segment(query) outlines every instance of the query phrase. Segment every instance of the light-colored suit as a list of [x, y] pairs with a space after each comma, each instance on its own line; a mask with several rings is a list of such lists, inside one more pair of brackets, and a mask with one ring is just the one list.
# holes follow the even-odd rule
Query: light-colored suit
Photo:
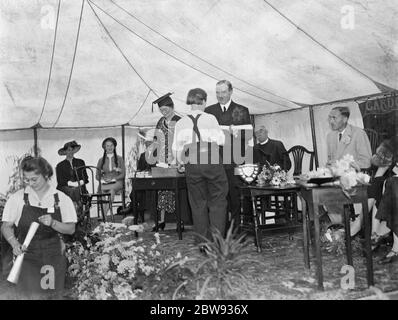
[[327, 138], [327, 147], [328, 163], [338, 160], [349, 154], [353, 156], [355, 161], [361, 169], [365, 169], [371, 167], [371, 159], [372, 155], [371, 150], [371, 146], [367, 135], [365, 131], [358, 127], [348, 124], [344, 132], [340, 141], [338, 139], [338, 131], [333, 131], [328, 133]]

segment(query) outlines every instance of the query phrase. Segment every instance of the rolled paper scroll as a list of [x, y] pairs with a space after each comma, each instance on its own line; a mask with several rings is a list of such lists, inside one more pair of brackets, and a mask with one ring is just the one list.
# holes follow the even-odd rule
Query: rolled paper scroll
[[[24, 253], [18, 255], [13, 264], [13, 266], [7, 279], [10, 282], [16, 284], [18, 281], [24, 257]], [[23, 244], [26, 248], [28, 247], [37, 230], [40, 224], [36, 222], [32, 222], [30, 226], [29, 230]]]

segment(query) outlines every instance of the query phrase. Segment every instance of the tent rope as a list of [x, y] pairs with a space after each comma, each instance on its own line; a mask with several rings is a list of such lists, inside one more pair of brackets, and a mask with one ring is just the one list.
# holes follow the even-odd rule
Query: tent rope
[[104, 24], [95, 11], [91, 4], [91, 2], [92, 1], [88, 0], [88, 3], [95, 16], [99, 22], [100, 23], [110, 39], [111, 39], [113, 43], [120, 53], [124, 58], [129, 65], [137, 75], [150, 91], [154, 92], [156, 96], [156, 94], [155, 92], [147, 82], [134, 67], [126, 56], [120, 48], [114, 39], [111, 35], [109, 31], [105, 26]]
[[[219, 81], [219, 79], [203, 71], [198, 68], [193, 66], [179, 58], [173, 55], [144, 38], [131, 29], [108, 13], [106, 11], [90, 0], [86, 0], [95, 6], [100, 10], [111, 18], [120, 25], [139, 38], [150, 45], [151, 46], [155, 48], [177, 61], [192, 69], [213, 79], [217, 81]], [[278, 102], [273, 101], [257, 95], [243, 89], [236, 87], [235, 88], [236, 90], [241, 92], [246, 93], [246, 94], [259, 99], [265, 101], [278, 105], [283, 108], [288, 109], [294, 109], [296, 108], [289, 107]]]
[[82, 18], [85, 0], [82, 0], [81, 12], [80, 13], [79, 21], [76, 39], [75, 42], [74, 52], [68, 82], [62, 106], [59, 114], [56, 121], [55, 122], [52, 127], [54, 128], [57, 124], [63, 112], [65, 105], [66, 99], [68, 95], [70, 85], [74, 66], [76, 55], [79, 38], [81, 25]]
[[129, 126], [130, 124], [130, 123], [138, 114], [141, 110], [145, 104], [149, 96], [149, 95], [152, 91], [152, 89], [149, 89], [149, 90], [145, 98], [140, 107], [137, 111], [127, 123]]
[[369, 76], [352, 65], [339, 56], [316, 39], [306, 31], [300, 27], [294, 22], [284, 14], [266, 0], [262, 0], [280, 15], [290, 23], [296, 28], [304, 34], [310, 39], [329, 53], [344, 64], [346, 65], [361, 75], [372, 82], [377, 87], [378, 87], [377, 82], [374, 80]]
[[58, 0], [58, 5], [56, 21], [54, 36], [51, 59], [49, 72], [46, 90], [45, 96], [41, 112], [40, 116], [37, 122], [39, 125], [42, 118], [44, 111], [48, 95], [49, 87], [51, 79], [53, 65], [54, 57], [56, 42], [57, 33], [59, 18], [60, 8], [61, 4], [61, 0]]
[[214, 68], [252, 87], [271, 95], [289, 102], [293, 102], [292, 101], [284, 97], [278, 95], [270, 91], [257, 86], [241, 78], [222, 68], [212, 63], [201, 57], [189, 50], [185, 48], [169, 38], [165, 36], [161, 33], [138, 18], [133, 14], [112, 0], [108, 0], [113, 4], [135, 20], [146, 27], [153, 32], [172, 44], [196, 58]]

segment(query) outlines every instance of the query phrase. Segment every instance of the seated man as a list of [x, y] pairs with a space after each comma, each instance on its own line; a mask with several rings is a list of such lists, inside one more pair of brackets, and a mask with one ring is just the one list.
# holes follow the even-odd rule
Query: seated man
[[264, 126], [260, 126], [259, 129], [255, 133], [258, 142], [253, 148], [253, 163], [259, 163], [261, 167], [267, 162], [271, 165], [278, 164], [283, 170], [288, 171], [291, 167], [291, 162], [289, 157], [286, 153], [286, 149], [281, 141], [277, 140], [270, 139], [268, 136], [268, 131]]
[[[372, 154], [369, 139], [365, 131], [358, 127], [348, 124], [348, 120], [350, 115], [349, 107], [343, 106], [335, 107], [330, 111], [328, 118], [329, 124], [332, 131], [327, 134], [327, 164], [330, 164], [337, 160], [341, 159], [346, 155], [350, 155], [354, 158], [356, 168], [361, 170], [370, 168]], [[362, 208], [360, 204], [354, 204], [355, 213], [359, 216], [357, 219], [351, 223], [351, 234], [352, 236], [358, 233], [361, 228], [362, 218]], [[329, 217], [332, 223], [342, 223], [342, 208], [338, 205], [335, 206], [330, 206], [327, 208]]]

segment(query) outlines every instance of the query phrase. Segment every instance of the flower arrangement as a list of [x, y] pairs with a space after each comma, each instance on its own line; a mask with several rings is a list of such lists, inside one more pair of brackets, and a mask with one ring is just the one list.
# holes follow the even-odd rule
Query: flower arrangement
[[332, 163], [327, 166], [328, 167], [319, 168], [304, 175], [304, 180], [308, 180], [312, 178], [327, 178], [332, 177], [336, 178], [333, 184], [341, 186], [343, 190], [349, 190], [353, 187], [359, 184], [365, 184], [369, 183], [370, 179], [369, 175], [359, 172], [359, 168], [354, 160], [353, 156], [347, 153], [343, 158]]
[[271, 165], [268, 163], [266, 163], [257, 178], [257, 184], [260, 185], [265, 185], [280, 186], [285, 184], [290, 183], [287, 173], [278, 165], [277, 164]]
[[177, 261], [184, 260], [179, 252], [174, 256], [163, 256], [158, 248], [160, 243], [159, 234], [155, 232], [153, 243], [144, 243], [142, 238], [136, 238], [136, 232], [143, 232], [143, 226], [137, 225], [126, 226], [120, 223], [101, 223], [93, 232], [92, 237], [96, 237], [97, 242], [94, 244], [88, 236], [85, 247], [79, 241], [69, 245], [66, 252], [69, 263], [68, 276], [73, 282], [71, 293], [72, 297], [81, 300], [126, 300], [139, 299], [143, 288], [147, 282], [160, 277], [162, 271]]

